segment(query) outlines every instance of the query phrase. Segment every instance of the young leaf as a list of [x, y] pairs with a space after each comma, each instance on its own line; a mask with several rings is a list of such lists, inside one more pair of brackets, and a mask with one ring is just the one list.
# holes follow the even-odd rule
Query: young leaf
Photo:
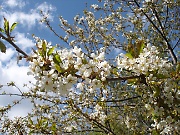
[[144, 42], [142, 42], [141, 47], [139, 51], [139, 53], [142, 53], [143, 50], [145, 45]]
[[82, 58], [82, 63], [85, 64], [89, 63], [88, 62], [85, 58], [83, 60]]
[[159, 87], [155, 86], [154, 87], [155, 90], [153, 94], [154, 97], [158, 97], [159, 96], [161, 91]]
[[4, 29], [0, 28], [0, 32], [4, 33]]
[[135, 54], [134, 49], [134, 45], [130, 43], [130, 44], [127, 45], [127, 52], [130, 53], [134, 58], [134, 52]]
[[28, 120], [31, 126], [32, 124], [33, 126], [33, 122], [31, 118], [28, 119]]
[[136, 52], [138, 56], [136, 57], [138, 57], [141, 52], [142, 54], [143, 49], [145, 45], [144, 46], [144, 41], [142, 40], [140, 40], [136, 42], [136, 48], [137, 48]]
[[12, 32], [16, 26], [17, 24], [17, 22], [16, 22], [12, 24], [10, 30], [10, 32]]
[[59, 65], [55, 64], [55, 68], [59, 73], [63, 73], [63, 70]]
[[56, 47], [53, 47], [49, 49], [47, 53], [48, 56], [52, 54], [55, 48]]
[[42, 45], [43, 51], [46, 52], [46, 42], [44, 41], [43, 40]]
[[2, 53], [6, 53], [6, 47], [3, 43], [3, 42], [0, 41], [0, 50]]
[[47, 59], [46, 58], [46, 49], [47, 51], [46, 46], [46, 42], [44, 40], [42, 43], [42, 54], [43, 58]]
[[128, 53], [124, 54], [129, 58], [132, 59], [134, 57], [130, 54], [132, 53]]
[[55, 64], [59, 65], [59, 63], [63, 63], [62, 62], [59, 55], [57, 54], [55, 54], [53, 60]]
[[53, 131], [56, 131], [56, 123], [53, 123], [51, 127], [52, 132]]
[[5, 17], [4, 19], [4, 29], [6, 34], [9, 35], [9, 22]]

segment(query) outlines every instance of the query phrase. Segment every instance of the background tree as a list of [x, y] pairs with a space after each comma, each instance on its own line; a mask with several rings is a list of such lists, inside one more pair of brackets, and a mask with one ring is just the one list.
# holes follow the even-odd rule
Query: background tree
[[[109, 0], [103, 1], [99, 0], [99, 5], [91, 5], [90, 10], [87, 6], [82, 15], [78, 15], [74, 17], [74, 23], [70, 24], [62, 17], [60, 17], [60, 28], [65, 32], [64, 35], [59, 35], [51, 26], [49, 21], [42, 11], [41, 13], [43, 17], [41, 21], [46, 24], [55, 35], [65, 42], [67, 47], [52, 45], [46, 41], [34, 36], [37, 43], [33, 54], [27, 54], [14, 43], [14, 37], [10, 34], [16, 25], [15, 22], [10, 28], [8, 20], [4, 19], [4, 28], [1, 28], [0, 38], [7, 41], [22, 55], [20, 58], [24, 58], [30, 63], [30, 71], [27, 75], [33, 75], [36, 81], [28, 92], [22, 92], [19, 88], [20, 94], [9, 94], [12, 95], [17, 95], [21, 97], [30, 99], [34, 107], [32, 112], [25, 117], [21, 117], [11, 120], [6, 116], [6, 112], [21, 101], [16, 101], [6, 106], [1, 108], [1, 123], [2, 132], [8, 132], [12, 134], [28, 134], [32, 133], [51, 134], [110, 134], [114, 135], [123, 134], [177, 134], [180, 132], [179, 125], [179, 104], [180, 100], [179, 81], [179, 63], [178, 59], [179, 43], [179, 5], [178, 1], [158, 0], [144, 0], [146, 1], [128, 0], [123, 1], [115, 0]], [[2, 41], [0, 44], [1, 52], [5, 52], [6, 48]], [[113, 56], [115, 51], [124, 52], [119, 55]], [[9, 83], [8, 86], [16, 87], [15, 83]], [[7, 93], [1, 93], [1, 95], [10, 95]]]

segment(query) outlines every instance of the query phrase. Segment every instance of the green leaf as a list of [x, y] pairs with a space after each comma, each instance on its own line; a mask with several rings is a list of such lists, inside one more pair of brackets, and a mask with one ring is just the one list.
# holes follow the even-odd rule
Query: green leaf
[[158, 97], [159, 96], [161, 91], [159, 87], [157, 86], [153, 86], [153, 87], [155, 90], [153, 94], [154, 97]]
[[55, 64], [55, 68], [59, 73], [63, 73], [64, 71], [59, 65]]
[[31, 125], [33, 125], [33, 122], [31, 118], [28, 119], [28, 120]]
[[53, 60], [55, 64], [59, 65], [59, 63], [63, 63], [62, 62], [59, 55], [57, 54], [55, 54], [53, 58]]
[[4, 19], [4, 29], [6, 34], [9, 35], [9, 22], [5, 17]]
[[88, 62], [85, 58], [83, 60], [82, 58], [82, 63], [85, 64], [89, 63]]
[[112, 71], [112, 75], [113, 74], [117, 76], [119, 76], [118, 71], [117, 67], [116, 69], [115, 67]]
[[133, 59], [133, 55], [132, 57], [131, 53], [127, 53], [125, 54], [128, 58]]
[[52, 132], [53, 131], [56, 131], [56, 124], [54, 122], [51, 127]]
[[4, 33], [4, 29], [0, 28], [0, 32]]
[[10, 30], [10, 32], [12, 32], [18, 23], [16, 22], [12, 24]]
[[139, 54], [142, 53], [143, 50], [145, 45], [146, 44], [142, 43], [139, 51]]
[[43, 39], [42, 46], [42, 48], [45, 53], [46, 51], [46, 43]]
[[55, 48], [56, 47], [53, 47], [49, 49], [47, 54], [48, 56], [52, 54]]
[[0, 50], [2, 53], [6, 53], [6, 47], [3, 43], [3, 42], [0, 41]]
[[142, 54], [143, 49], [145, 45], [143, 40], [138, 40], [136, 43], [136, 52], [138, 56], [136, 57], [138, 57], [141, 52]]
[[134, 44], [130, 43], [127, 45], [127, 51], [126, 49], [127, 53], [130, 53], [134, 58], [135, 56], [135, 52], [136, 54], [135, 49], [135, 48]]

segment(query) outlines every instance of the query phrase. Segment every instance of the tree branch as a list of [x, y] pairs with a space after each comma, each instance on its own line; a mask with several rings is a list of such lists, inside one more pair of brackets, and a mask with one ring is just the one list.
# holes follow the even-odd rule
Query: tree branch
[[28, 56], [25, 52], [20, 49], [10, 38], [11, 37], [6, 37], [2, 34], [0, 32], [0, 38], [4, 39], [5, 40], [9, 43], [15, 48], [17, 52], [21, 53], [24, 57], [25, 58], [29, 57]]
[[128, 76], [124, 77], [110, 78], [105, 79], [108, 81], [112, 81], [125, 80], [139, 78], [141, 78], [141, 74], [140, 76]]
[[141, 97], [142, 96], [134, 96], [136, 97], [124, 98], [126, 99], [113, 100], [108, 100], [104, 102], [120, 102], [129, 100], [134, 99]]
[[[168, 50], [171, 57], [173, 61], [173, 64], [177, 64], [177, 58], [174, 52], [173, 51], [173, 50], [170, 44], [169, 43], [167, 38], [166, 37], [161, 31], [154, 23], [145, 12], [141, 9], [141, 11], [146, 17], [153, 26], [159, 33], [165, 41], [166, 41]], [[140, 8], [141, 8], [137, 1], [135, 0], [134, 0], [135, 4]]]

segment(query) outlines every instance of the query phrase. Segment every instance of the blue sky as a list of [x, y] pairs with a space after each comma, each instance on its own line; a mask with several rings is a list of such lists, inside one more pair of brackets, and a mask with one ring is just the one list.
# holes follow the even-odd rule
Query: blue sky
[[[16, 27], [16, 31], [26, 34], [26, 36], [30, 36], [31, 39], [31, 35], [34, 34], [41, 37], [45, 39], [60, 42], [56, 40], [58, 39], [46, 28], [42, 25], [37, 22], [41, 19], [41, 16], [39, 15], [39, 11], [42, 10], [45, 12], [50, 11], [51, 24], [59, 33], [61, 32], [58, 26], [59, 22], [59, 16], [63, 16], [64, 18], [70, 22], [72, 21], [74, 16], [79, 13], [81, 14], [86, 4], [85, 4], [87, 0], [72, 0], [74, 1], [67, 0], [63, 0], [53, 1], [49, 0], [49, 1], [40, 0], [36, 1], [24, 0], [1, 0], [2, 2], [2, 7], [1, 11], [0, 16], [5, 16], [12, 24], [15, 20], [19, 23], [17, 29]], [[96, 0], [92, 0], [88, 2], [88, 5], [98, 2]]]
[[[58, 25], [59, 23], [59, 16], [62, 16], [71, 23], [74, 16], [78, 14], [82, 15], [82, 12], [86, 5], [85, 3], [88, 2], [88, 8], [92, 4], [97, 3], [97, 0], [88, 0], [90, 1], [84, 0], [38, 0], [39, 1], [33, 0], [0, 0], [0, 27], [3, 27], [3, 16], [12, 24], [14, 22], [19, 22], [13, 33], [15, 37], [16, 43], [20, 48], [28, 53], [31, 48], [35, 46], [35, 43], [32, 37], [32, 33], [39, 37], [48, 41], [51, 41], [53, 45], [57, 43], [62, 44], [64, 43], [58, 39], [50, 30], [38, 21], [42, 18], [38, 11], [43, 10], [45, 14], [49, 10], [50, 12], [49, 17], [51, 21], [50, 22], [54, 29], [56, 29], [57, 33], [62, 34], [62, 32]], [[14, 48], [13, 48], [5, 42], [7, 49], [6, 54], [0, 53], [0, 85], [4, 85], [10, 81], [14, 81], [19, 88], [24, 91], [29, 90], [25, 88], [24, 89], [23, 84], [33, 80], [32, 76], [27, 76], [28, 69], [28, 65], [25, 61], [21, 61], [17, 64], [17, 53]], [[14, 108], [12, 110], [8, 115], [12, 118], [15, 116], [25, 116], [28, 111], [32, 111], [28, 100], [24, 100], [21, 104]], [[4, 96], [0, 96], [0, 106], [8, 105], [13, 99], [19, 99], [16, 97], [8, 98]], [[18, 93], [18, 90], [14, 88], [3, 87], [2, 91], [3, 90], [10, 91], [8, 92]]]

